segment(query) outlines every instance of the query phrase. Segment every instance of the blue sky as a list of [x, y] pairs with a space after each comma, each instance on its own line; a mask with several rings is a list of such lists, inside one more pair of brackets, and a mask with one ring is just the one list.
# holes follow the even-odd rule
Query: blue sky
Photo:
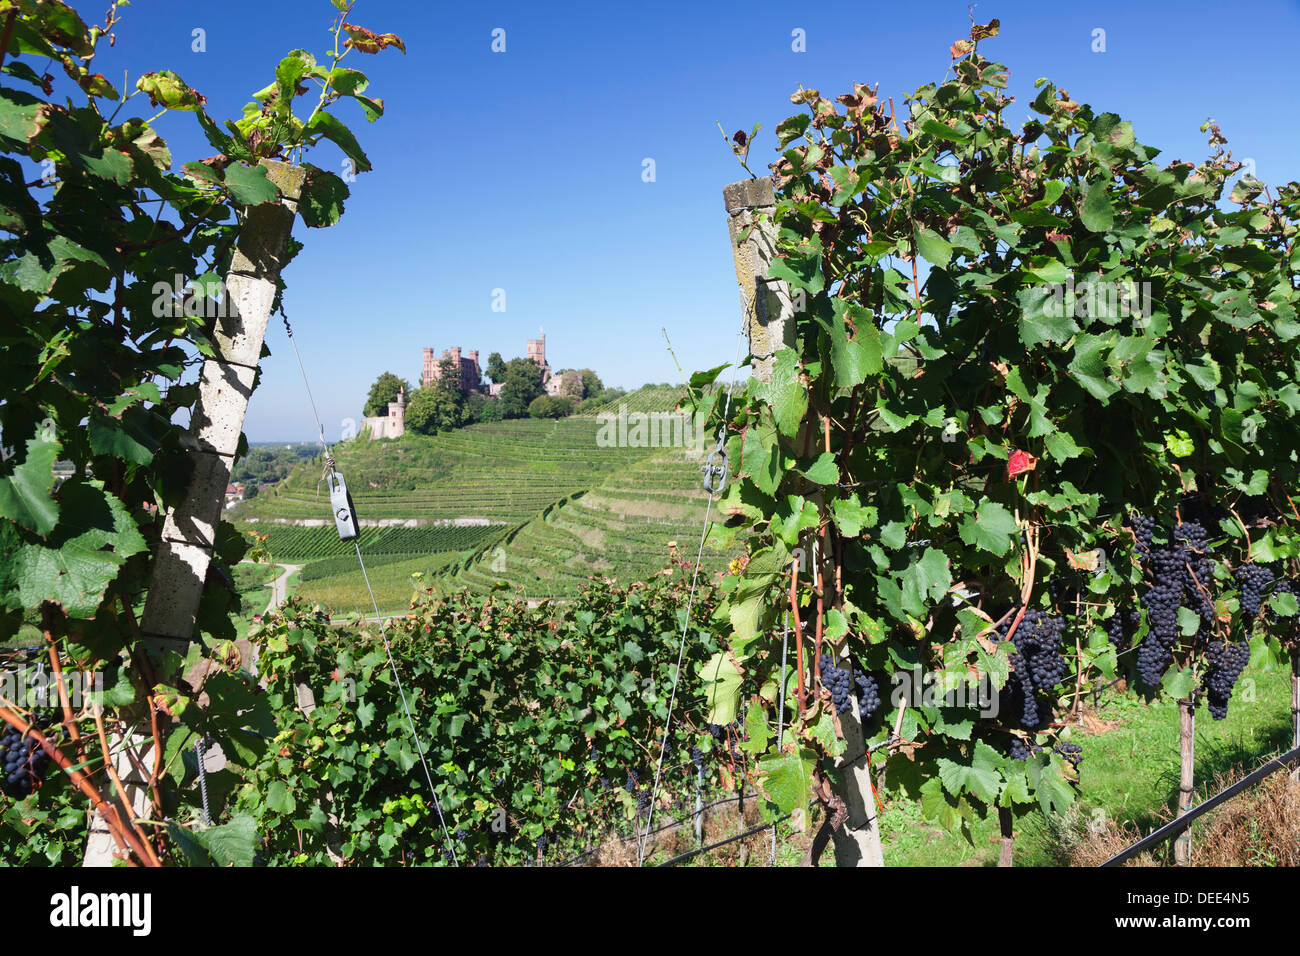
[[[286, 272], [286, 304], [330, 441], [337, 439], [343, 418], [358, 417], [369, 385], [384, 370], [417, 380], [423, 345], [523, 355], [525, 341], [544, 327], [552, 367], [592, 367], [609, 386], [678, 380], [660, 329], [665, 327], [687, 372], [733, 360], [740, 317], [721, 199], [722, 185], [745, 176], [718, 133], [763, 124], [749, 163], [758, 172], [775, 157], [774, 126], [794, 110], [787, 97], [801, 83], [833, 97], [864, 81], [900, 102], [918, 86], [943, 77], [950, 45], [970, 28], [966, 2], [878, 4], [526, 2], [461, 4], [360, 0], [351, 19], [368, 29], [402, 35], [409, 51], [348, 58], [372, 77], [369, 94], [385, 99], [386, 116], [370, 125], [348, 104], [339, 113], [358, 135], [375, 168], [355, 181], [344, 219], [330, 230], [294, 229], [307, 246]], [[1026, 117], [1034, 79], [1047, 75], [1077, 100], [1131, 119], [1139, 140], [1162, 149], [1161, 161], [1205, 156], [1204, 119], [1219, 121], [1235, 157], [1254, 159], [1258, 177], [1271, 184], [1300, 178], [1295, 71], [1300, 2], [1046, 4], [984, 0], [974, 10], [979, 23], [998, 16], [1003, 33], [980, 50], [1010, 67], [1014, 120]], [[235, 117], [287, 51], [301, 47], [323, 58], [334, 7], [326, 0], [135, 1], [96, 64], [115, 84], [154, 69], [173, 69], [206, 97], [216, 119]], [[311, 440], [316, 432], [284, 331], [277, 322], [244, 430], [251, 441]], [[178, 162], [211, 154], [191, 114], [174, 113], [157, 122]], [[308, 155], [317, 165], [340, 170], [342, 155], [327, 143]], [[105, 0], [73, 3], [89, 21], [102, 16]], [[506, 30], [506, 53], [490, 51], [494, 28]], [[493, 289], [506, 290], [506, 312], [491, 311]], [[793, 30], [806, 32], [806, 52], [792, 51]], [[194, 29], [205, 30], [206, 52], [192, 51]], [[645, 158], [655, 160], [655, 182], [641, 180]], [[1096, 29], [1105, 30], [1105, 52], [1092, 52]]]

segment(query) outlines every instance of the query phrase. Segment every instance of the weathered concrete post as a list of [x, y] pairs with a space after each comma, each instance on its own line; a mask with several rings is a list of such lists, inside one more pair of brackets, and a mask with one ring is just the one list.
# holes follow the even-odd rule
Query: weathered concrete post
[[[743, 180], [727, 185], [723, 190], [736, 277], [746, 304], [746, 327], [755, 376], [764, 381], [770, 379], [776, 353], [795, 344], [796, 308], [787, 282], [769, 277], [769, 268], [776, 251], [775, 200], [773, 185], [769, 178]], [[837, 793], [847, 810], [847, 820], [832, 836], [838, 866], [884, 866], [867, 751], [855, 701], [851, 711], [839, 717], [849, 759], [838, 761], [841, 779]]]
[[[282, 201], [250, 207], [236, 243], [226, 282], [223, 315], [217, 319], [215, 334], [216, 355], [204, 362], [187, 442], [195, 468], [184, 500], [166, 515], [141, 622], [141, 631], [149, 651], [174, 650], [183, 655], [193, 637], [199, 602], [211, 561], [224, 497], [256, 376], [284, 256], [305, 177], [305, 169], [280, 162], [263, 161], [268, 177], [283, 196]], [[147, 818], [151, 808], [147, 783], [126, 755], [128, 749], [139, 755], [139, 767], [152, 767], [152, 737], [136, 734], [124, 741], [115, 735], [112, 742], [133, 818]], [[94, 816], [83, 865], [110, 866], [115, 843], [99, 815]]]
[[218, 319], [215, 336], [217, 355], [204, 362], [198, 397], [187, 440], [196, 467], [184, 501], [166, 515], [159, 551], [155, 558], [141, 628], [152, 650], [173, 649], [183, 653], [193, 634], [198, 605], [211, 558], [224, 497], [256, 376], [284, 255], [305, 176], [305, 169], [278, 162], [263, 162], [269, 178], [282, 193], [283, 201], [251, 207], [235, 248], [226, 283], [226, 314]]
[[741, 180], [725, 186], [723, 192], [736, 276], [745, 303], [747, 336], [755, 374], [764, 380], [770, 377], [775, 352], [794, 344], [795, 322], [791, 293], [785, 281], [770, 278], [768, 272], [776, 247], [776, 230], [772, 219], [775, 203], [772, 181], [766, 178]]

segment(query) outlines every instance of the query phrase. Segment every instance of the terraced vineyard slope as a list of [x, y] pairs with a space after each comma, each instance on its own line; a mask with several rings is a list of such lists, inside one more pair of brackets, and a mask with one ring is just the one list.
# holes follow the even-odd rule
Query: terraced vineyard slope
[[[478, 425], [434, 436], [409, 435], [390, 441], [353, 440], [334, 447], [338, 468], [346, 477], [362, 523], [384, 520], [418, 523], [475, 519], [497, 523], [517, 524], [535, 517], [542, 509], [564, 497], [595, 486], [612, 473], [645, 455], [650, 449], [600, 447], [596, 442], [600, 421], [587, 416], [553, 421], [517, 420]], [[329, 520], [330, 514], [320, 460], [296, 469], [275, 488], [231, 510], [229, 519], [244, 522]]]
[[[665, 448], [615, 474], [591, 491], [573, 496], [548, 509], [494, 546], [483, 550], [459, 568], [452, 582], [483, 592], [499, 582], [521, 589], [528, 598], [564, 598], [596, 574], [625, 583], [644, 579], [663, 570], [674, 556], [694, 562], [702, 532], [707, 498], [701, 487], [700, 455]], [[705, 547], [702, 565], [705, 574], [721, 570], [733, 555]]]

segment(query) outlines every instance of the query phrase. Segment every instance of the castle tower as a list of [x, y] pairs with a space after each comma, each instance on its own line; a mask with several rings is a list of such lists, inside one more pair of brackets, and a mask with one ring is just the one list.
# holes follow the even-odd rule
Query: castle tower
[[422, 387], [429, 387], [436, 376], [436, 365], [434, 359], [434, 351], [430, 346], [423, 348], [423, 360], [421, 382]]
[[543, 329], [539, 326], [539, 340], [528, 340], [526, 344], [527, 358], [533, 361], [543, 369], [543, 383], [549, 380], [551, 371], [546, 359], [545, 336]]

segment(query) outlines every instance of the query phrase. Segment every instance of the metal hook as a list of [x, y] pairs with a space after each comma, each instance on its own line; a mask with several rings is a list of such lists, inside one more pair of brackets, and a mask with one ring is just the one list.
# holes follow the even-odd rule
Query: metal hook
[[[726, 486], [729, 470], [729, 461], [725, 446], [726, 430], [724, 425], [719, 431], [717, 444], [715, 448], [709, 455], [704, 465], [700, 469], [704, 476], [702, 483], [704, 490], [711, 495], [719, 495]], [[715, 457], [719, 457], [721, 461], [715, 465], [714, 461]]]

